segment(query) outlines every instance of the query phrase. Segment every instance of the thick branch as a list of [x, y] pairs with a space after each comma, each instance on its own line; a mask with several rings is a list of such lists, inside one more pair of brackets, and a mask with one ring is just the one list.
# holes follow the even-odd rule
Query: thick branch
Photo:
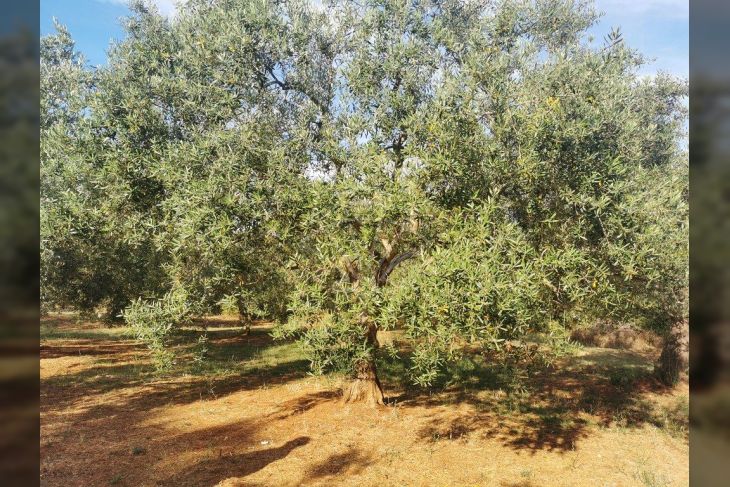
[[319, 108], [320, 112], [324, 115], [329, 114], [329, 107], [319, 100], [300, 85], [295, 86], [289, 83], [288, 81], [279, 79], [276, 75], [273, 68], [269, 65], [265, 65], [264, 67], [267, 73], [272, 79], [272, 80], [266, 83], [265, 87], [273, 86], [277, 86], [284, 91], [289, 91], [294, 90], [302, 94]]
[[391, 260], [383, 259], [376, 275], [376, 283], [379, 288], [385, 285], [390, 274], [396, 267], [404, 261], [411, 258], [416, 254], [412, 251], [408, 251], [398, 255]]
[[271, 82], [267, 83], [267, 87], [273, 84], [279, 86], [282, 90], [287, 91], [291, 89], [291, 85], [284, 81], [278, 79], [274, 72], [272, 68], [268, 66], [265, 66], [267, 73], [271, 76], [272, 80]]

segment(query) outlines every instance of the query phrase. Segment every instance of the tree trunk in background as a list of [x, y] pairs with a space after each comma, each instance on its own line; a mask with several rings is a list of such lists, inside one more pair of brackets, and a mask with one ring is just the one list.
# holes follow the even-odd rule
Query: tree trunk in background
[[689, 363], [689, 330], [687, 321], [680, 321], [673, 324], [666, 337], [657, 368], [657, 373], [660, 380], [667, 385], [675, 385], [687, 371]]
[[118, 325], [123, 323], [122, 313], [125, 307], [125, 304], [114, 302], [110, 302], [103, 311], [97, 311], [97, 318], [101, 319], [105, 323], [109, 325]]
[[355, 376], [353, 381], [344, 396], [345, 403], [362, 402], [375, 406], [384, 405], [384, 397], [382, 387], [377, 376], [377, 370], [375, 362], [375, 351], [378, 347], [377, 334], [377, 327], [370, 322], [367, 326], [367, 341], [372, 350], [372, 354], [370, 358], [360, 362], [355, 365]]
[[239, 326], [243, 327], [244, 329], [243, 335], [247, 336], [250, 334], [251, 330], [251, 320], [245, 316], [241, 314], [239, 314]]
[[240, 327], [244, 328], [244, 335], [249, 335], [251, 330], [251, 321], [246, 311], [245, 306], [242, 302], [239, 302], [237, 308], [238, 306], [238, 323]]

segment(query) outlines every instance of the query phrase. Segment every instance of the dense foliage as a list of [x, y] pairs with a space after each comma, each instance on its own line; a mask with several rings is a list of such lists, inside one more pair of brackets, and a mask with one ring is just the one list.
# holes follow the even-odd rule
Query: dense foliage
[[86, 312], [105, 307], [108, 318], [115, 319], [133, 298], [159, 289], [161, 258], [155, 253], [150, 233], [144, 229], [149, 207], [139, 205], [140, 181], [130, 181], [127, 170], [134, 157], [120, 137], [112, 137], [104, 131], [114, 122], [100, 105], [107, 95], [102, 85], [104, 73], [85, 70], [83, 58], [74, 50], [73, 41], [64, 27], [58, 25], [58, 34], [41, 39], [41, 287], [43, 307], [69, 306]]
[[44, 40], [43, 231], [44, 295], [49, 303], [89, 308], [107, 301], [113, 309], [131, 304], [125, 316], [154, 347], [163, 347], [164, 337], [184, 318], [236, 305], [242, 315], [277, 318], [276, 336], [298, 336], [308, 348], [314, 370], [353, 369], [359, 379], [374, 379], [378, 330], [397, 330], [413, 351], [411, 379], [428, 385], [465, 344], [499, 350], [508, 341], [542, 333], [552, 336], [578, 323], [606, 318], [664, 330], [687, 317], [687, 162], [679, 142], [684, 128], [686, 84], [669, 76], [637, 77], [643, 59], [613, 30], [602, 43], [590, 42], [585, 33], [598, 17], [590, 4], [566, 0], [513, 0], [462, 2], [441, 0], [334, 2], [191, 0], [170, 21], [143, 4], [135, 4], [125, 40], [111, 50], [109, 66], [85, 70], [64, 30]]

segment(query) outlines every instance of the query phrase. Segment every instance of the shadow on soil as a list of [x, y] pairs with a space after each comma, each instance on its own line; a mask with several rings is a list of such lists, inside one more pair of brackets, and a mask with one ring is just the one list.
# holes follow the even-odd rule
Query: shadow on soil
[[[585, 354], [554, 366], [533, 371], [528, 379], [515, 381], [513, 372], [488, 362], [478, 356], [465, 359], [445, 372], [438, 387], [425, 391], [401, 385], [403, 393], [387, 398], [390, 405], [404, 408], [420, 406], [434, 407], [434, 413], [418, 433], [421, 439], [432, 442], [464, 439], [469, 436], [492, 438], [513, 449], [534, 452], [541, 450], [562, 452], [577, 449], [579, 439], [587, 437], [591, 426], [635, 428], [647, 424], [662, 426], [662, 419], [658, 417], [653, 404], [643, 397], [648, 393], [662, 394], [671, 392], [653, 377], [650, 360], [629, 350], [589, 349]], [[401, 374], [402, 363], [383, 362], [385, 384], [398, 379], [391, 373]], [[468, 412], [449, 406], [472, 405]]]
[[[231, 432], [227, 431], [217, 431], [215, 436], [211, 438], [218, 449], [218, 454], [213, 454], [211, 458], [199, 462], [177, 473], [173, 477], [157, 483], [157, 485], [182, 486], [215, 485], [221, 481], [232, 477], [239, 478], [248, 476], [289, 455], [292, 451], [309, 443], [310, 437], [299, 437], [288, 441], [281, 446], [255, 450], [249, 452], [237, 454], [223, 454], [224, 447], [219, 446], [219, 439]], [[237, 434], [242, 433], [238, 427]]]
[[351, 476], [358, 475], [373, 463], [373, 458], [350, 445], [345, 452], [330, 455], [330, 456], [307, 470], [305, 477], [307, 481], [326, 479], [330, 477], [338, 477], [344, 475]]
[[[85, 471], [92, 484], [137, 485], [159, 467], [164, 469], [166, 460], [188, 455], [192, 460], [184, 467], [167, 467], [175, 473], [156, 479], [156, 485], [181, 486], [213, 485], [228, 478], [246, 477], [306, 446], [311, 438], [302, 435], [268, 440], [262, 431], [269, 424], [307, 411], [338, 396], [337, 391], [324, 391], [303, 395], [280, 404], [255, 419], [196, 430], [194, 422], [170, 426], [149, 424], [150, 411], [161, 406], [180, 405], [224, 397], [230, 393], [283, 384], [304, 377], [309, 365], [290, 344], [273, 342], [266, 327], [253, 328], [247, 336], [239, 330], [222, 327], [208, 327], [209, 348], [207, 366], [200, 369], [186, 368], [187, 377], [180, 377], [182, 368], [161, 376], [155, 372], [146, 349], [132, 341], [111, 341], [102, 335], [92, 342], [70, 330], [55, 330], [51, 339], [45, 334], [43, 356], [50, 368], [57, 358], [84, 358], [77, 363], [62, 362], [59, 373], [41, 380], [43, 422], [51, 428], [45, 432], [41, 447], [43, 456], [51, 461], [58, 451], [71, 456], [72, 463], [85, 461], [85, 438], [92, 437], [95, 444], [104, 445], [104, 453], [115, 456], [113, 466], [106, 462], [86, 464]], [[175, 339], [182, 356], [186, 352], [185, 344], [194, 344], [203, 330], [185, 330]], [[338, 467], [342, 471], [362, 457], [353, 454], [350, 458], [340, 457]], [[57, 466], [41, 474], [63, 479], [65, 466]], [[190, 363], [183, 356], [180, 367]], [[327, 476], [323, 470], [311, 474]]]
[[[133, 340], [110, 340], [99, 332], [96, 339], [78, 338], [75, 330], [55, 331], [42, 335], [41, 359], [53, 359], [67, 357], [93, 357], [93, 364], [68, 365], [63, 373], [45, 378], [41, 382], [45, 405], [57, 410], [67, 407], [85, 396], [104, 393], [124, 388], [139, 387], [145, 389], [136, 394], [125, 397], [123, 404], [112, 401], [85, 409], [87, 418], [104, 415], [121, 406], [128, 411], [145, 411], [160, 405], [185, 404], [204, 399], [218, 398], [239, 391], [279, 385], [304, 377], [308, 371], [308, 363], [291, 343], [274, 343], [266, 327], [253, 328], [249, 334], [242, 333], [240, 329], [230, 329], [231, 323], [222, 322], [208, 327], [207, 334], [209, 341], [206, 359], [201, 363], [195, 363], [191, 356], [197, 340], [203, 333], [203, 329], [183, 329], [175, 336], [172, 343], [178, 356], [173, 369], [163, 374], [157, 373], [146, 348]], [[227, 324], [229, 328], [219, 329]]]
[[[207, 452], [207, 458], [177, 472], [171, 477], [158, 481], [156, 485], [175, 487], [184, 486], [215, 485], [224, 480], [233, 478], [241, 479], [261, 470], [273, 463], [285, 458], [295, 450], [305, 448], [312, 440], [307, 436], [300, 436], [273, 447], [262, 447], [260, 441], [252, 445], [252, 438], [257, 438], [259, 427], [268, 421], [272, 421], [295, 411], [297, 406], [293, 403], [284, 406], [281, 411], [273, 415], [266, 415], [255, 423], [242, 423], [203, 430], [165, 438], [164, 442], [151, 444], [151, 449], [170, 448], [198, 454]], [[343, 475], [357, 475], [373, 463], [372, 458], [351, 445], [345, 452], [331, 455], [326, 459], [302, 470], [300, 480], [286, 485], [305, 484], [316, 480], [321, 481]], [[320, 395], [308, 398], [317, 403], [331, 399], [330, 394]], [[241, 452], [242, 445], [248, 445], [247, 451]]]
[[[258, 435], [264, 426], [338, 399], [339, 391], [326, 391], [305, 395], [278, 405], [255, 420], [178, 433], [145, 425], [150, 410], [164, 405], [181, 405], [225, 396], [233, 392], [280, 385], [306, 376], [308, 364], [290, 343], [273, 342], [266, 326], [255, 326], [248, 336], [225, 321], [205, 324], [209, 340], [208, 361], [198, 369], [190, 368], [182, 358], [178, 369], [167, 376], [156, 375], [146, 349], [134, 342], [91, 330], [81, 337], [71, 330], [54, 330], [51, 338], [46, 334], [41, 354], [44, 359], [79, 356], [93, 357], [92, 364], [80, 364], [78, 373], [70, 365], [61, 374], [42, 379], [42, 410], [48, 422], [59, 421], [54, 435], [46, 435], [46, 444], [71, 441], [79, 428], [90, 428], [97, 440], [119, 447], [119, 430], [129, 431], [130, 437], [146, 437], [140, 450], [170, 455], [191, 453], [197, 461], [159, 482], [163, 485], [211, 485], [227, 478], [248, 476], [300, 449], [308, 448], [309, 437], [281, 438], [276, 444], [262, 443]], [[588, 349], [584, 355], [552, 368], [533, 371], [528, 381], [515, 382], [511, 372], [480, 357], [473, 357], [449, 368], [438, 387], [430, 391], [406, 387], [402, 382], [408, 362], [383, 359], [378, 366], [387, 392], [397, 387], [403, 392], [388, 399], [390, 408], [432, 407], [432, 412], [417, 432], [423, 442], [459, 440], [469, 436], [493, 438], [513, 449], [534, 452], [541, 450], [562, 452], [575, 449], [580, 439], [588, 436], [589, 427], [616, 425], [629, 428], [658, 423], [650, 403], [641, 398], [648, 392], [661, 393], [665, 390], [651, 376], [650, 360], [638, 354], [620, 350]], [[302, 471], [302, 481], [321, 481], [344, 474], [355, 475], [375, 462], [369, 455], [352, 446]], [[167, 458], [140, 458], [118, 450], [119, 467], [134, 471]], [[175, 340], [184, 358], [202, 332], [202, 328], [185, 330]], [[88, 397], [118, 390], [123, 391], [100, 400], [84, 401]]]

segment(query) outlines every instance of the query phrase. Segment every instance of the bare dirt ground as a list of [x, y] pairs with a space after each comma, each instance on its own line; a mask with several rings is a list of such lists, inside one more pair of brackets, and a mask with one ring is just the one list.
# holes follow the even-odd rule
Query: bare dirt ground
[[[342, 379], [336, 376], [312, 377], [307, 374], [306, 362], [294, 344], [271, 342], [266, 324], [255, 326], [249, 337], [220, 317], [209, 321], [210, 356], [208, 365], [190, 367], [181, 344], [179, 369], [163, 376], [155, 373], [145, 347], [130, 339], [128, 329], [78, 322], [71, 315], [54, 315], [41, 322], [41, 484], [47, 486], [299, 486], [609, 486], [688, 486], [687, 383], [668, 389], [660, 387], [649, 374], [653, 354], [621, 350], [586, 347], [537, 377], [528, 388], [506, 391], [483, 376], [470, 388], [445, 387], [433, 392], [405, 388], [383, 377], [389, 404], [381, 409], [340, 403]], [[188, 339], [200, 332], [190, 329]]]

